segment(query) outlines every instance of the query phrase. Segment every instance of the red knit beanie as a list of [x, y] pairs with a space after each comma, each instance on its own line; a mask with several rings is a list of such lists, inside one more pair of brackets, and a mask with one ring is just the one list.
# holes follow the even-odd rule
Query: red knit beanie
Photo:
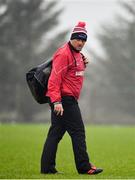
[[78, 23], [75, 27], [72, 32], [70, 40], [71, 38], [71, 40], [76, 39], [80, 39], [86, 41], [87, 39], [87, 31], [85, 27], [86, 23], [85, 25], [85, 22], [78, 22]]

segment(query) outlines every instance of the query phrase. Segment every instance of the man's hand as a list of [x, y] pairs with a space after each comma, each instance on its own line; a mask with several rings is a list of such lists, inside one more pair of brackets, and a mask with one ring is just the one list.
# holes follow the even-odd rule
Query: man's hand
[[85, 56], [84, 59], [83, 59], [86, 66], [89, 62], [89, 61]]
[[63, 107], [61, 103], [54, 103], [54, 113], [55, 111], [57, 116], [58, 115], [60, 114], [62, 116], [63, 115], [63, 111], [64, 111]]
[[86, 57], [81, 53], [83, 61], [84, 61], [85, 67], [89, 62], [89, 61], [87, 57]]

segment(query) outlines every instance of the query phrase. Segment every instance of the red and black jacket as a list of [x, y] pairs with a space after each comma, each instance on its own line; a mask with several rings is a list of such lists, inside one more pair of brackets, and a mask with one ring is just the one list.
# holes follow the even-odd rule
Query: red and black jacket
[[53, 57], [52, 69], [51, 74], [49, 78], [48, 85], [48, 90], [46, 94], [46, 96], [49, 96], [51, 100], [52, 103], [56, 102], [60, 102], [62, 96], [73, 96], [77, 99], [79, 98], [82, 87], [84, 76], [85, 65], [84, 64], [81, 53], [74, 50], [72, 46], [69, 41], [69, 43], [67, 43], [63, 46], [57, 50]]

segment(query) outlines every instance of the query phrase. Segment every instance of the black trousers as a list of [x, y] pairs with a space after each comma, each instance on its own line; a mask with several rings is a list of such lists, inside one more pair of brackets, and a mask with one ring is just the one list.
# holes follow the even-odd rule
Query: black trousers
[[62, 98], [62, 103], [64, 110], [63, 116], [57, 115], [55, 114], [53, 104], [50, 103], [51, 111], [51, 126], [49, 130], [45, 144], [43, 150], [41, 158], [41, 173], [46, 173], [55, 169], [56, 161], [55, 163], [57, 148], [59, 142], [62, 138], [65, 132], [67, 131], [71, 137], [74, 155], [75, 161], [76, 166], [78, 173], [85, 173], [90, 169], [89, 158], [86, 149], [85, 134], [85, 130], [80, 110], [78, 104], [77, 100], [75, 100], [75, 98], [71, 96], [65, 96], [63, 97]]

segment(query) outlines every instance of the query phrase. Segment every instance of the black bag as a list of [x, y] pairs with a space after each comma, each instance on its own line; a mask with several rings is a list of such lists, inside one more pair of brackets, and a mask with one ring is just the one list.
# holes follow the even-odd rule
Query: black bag
[[34, 68], [33, 68], [26, 73], [26, 79], [30, 90], [34, 98], [38, 103], [43, 104], [48, 102], [48, 97], [44, 95], [47, 91], [48, 80], [51, 72], [52, 66], [52, 60], [49, 60], [40, 65]]

